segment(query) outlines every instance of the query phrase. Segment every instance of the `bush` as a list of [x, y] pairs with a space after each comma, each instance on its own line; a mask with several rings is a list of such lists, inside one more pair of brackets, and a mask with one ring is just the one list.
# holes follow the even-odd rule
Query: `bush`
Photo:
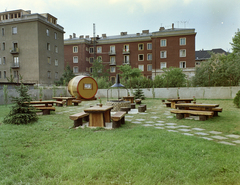
[[240, 108], [240, 90], [239, 90], [235, 97], [233, 101], [235, 105], [239, 108]]

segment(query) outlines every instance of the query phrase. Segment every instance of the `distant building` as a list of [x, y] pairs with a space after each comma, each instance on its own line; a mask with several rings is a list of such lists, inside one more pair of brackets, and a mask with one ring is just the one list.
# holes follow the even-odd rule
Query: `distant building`
[[114, 83], [116, 74], [120, 72], [117, 67], [120, 65], [129, 65], [132, 67], [141, 69], [142, 73], [145, 77], [152, 78], [163, 73], [163, 68], [175, 67], [183, 69], [183, 72], [190, 76], [194, 76], [195, 66], [195, 38], [196, 34], [195, 29], [185, 29], [175, 28], [173, 24], [171, 29], [166, 29], [162, 26], [158, 31], [150, 33], [149, 30], [143, 30], [142, 33], [130, 34], [126, 32], [121, 32], [120, 35], [114, 36], [108, 36], [104, 33], [100, 38], [98, 34], [95, 38], [91, 38], [82, 35], [78, 38], [75, 33], [68, 39], [64, 39], [64, 50], [65, 66], [69, 64], [75, 74], [90, 74], [92, 70], [92, 65], [94, 58], [99, 57], [102, 59], [103, 63], [107, 65], [106, 69], [109, 69], [110, 73], [110, 80]]
[[60, 78], [64, 70], [64, 44], [63, 33], [64, 35], [63, 27], [57, 24], [57, 18], [47, 13], [43, 14], [31, 14], [31, 11], [25, 11], [21, 9], [18, 10], [2, 12], [0, 14], [0, 82], [7, 82], [7, 77], [13, 76], [15, 81], [19, 81], [19, 75], [23, 76], [23, 82], [49, 85]]
[[211, 53], [218, 54], [223, 54], [227, 55], [229, 53], [224, 50], [220, 48], [217, 49], [207, 50], [202, 50], [204, 49], [195, 52], [195, 65], [198, 66], [202, 63], [201, 62], [207, 61], [207, 60], [211, 58]]

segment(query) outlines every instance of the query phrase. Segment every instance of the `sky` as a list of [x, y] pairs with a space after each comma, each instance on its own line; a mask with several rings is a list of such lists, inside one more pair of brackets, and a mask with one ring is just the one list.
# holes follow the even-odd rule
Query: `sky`
[[149, 32], [153, 32], [158, 31], [160, 27], [171, 28], [173, 22], [176, 29], [177, 28], [194, 28], [196, 33], [196, 41], [195, 50], [202, 50], [200, 49], [208, 50], [220, 48], [230, 52], [232, 48], [231, 43], [233, 37], [240, 27], [240, 0], [33, 0], [13, 0], [11, 1], [1, 1], [0, 13], [1, 12], [19, 9], [29, 10], [33, 13], [49, 13], [58, 19], [58, 24], [64, 27], [65, 32], [64, 37], [66, 39], [75, 32], [77, 37], [81, 35], [86, 35], [93, 36], [93, 25], [95, 22], [95, 33], [100, 36], [105, 33], [108, 36], [118, 35], [122, 32], [128, 32], [129, 34], [140, 33], [144, 30], [149, 30]]

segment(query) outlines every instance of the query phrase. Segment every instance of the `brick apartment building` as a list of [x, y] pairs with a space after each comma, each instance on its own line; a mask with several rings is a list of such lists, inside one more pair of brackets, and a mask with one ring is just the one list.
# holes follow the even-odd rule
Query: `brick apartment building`
[[64, 44], [63, 33], [64, 35], [63, 27], [57, 24], [57, 18], [47, 13], [41, 14], [32, 14], [31, 11], [27, 11], [20, 9], [18, 10], [2, 12], [0, 14], [0, 82], [7, 82], [7, 77], [13, 76], [15, 82], [19, 80], [19, 75], [23, 76], [23, 82], [49, 85], [54, 83], [54, 81], [59, 79], [64, 71]]
[[189, 76], [193, 76], [195, 69], [195, 38], [196, 34], [195, 29], [185, 29], [175, 28], [173, 23], [171, 29], [165, 29], [164, 27], [160, 27], [159, 31], [150, 33], [149, 30], [143, 30], [142, 33], [130, 34], [126, 32], [121, 32], [120, 35], [114, 36], [108, 36], [103, 33], [101, 37], [91, 38], [81, 35], [78, 39], [75, 33], [68, 39], [64, 39], [64, 59], [65, 67], [68, 63], [76, 75], [84, 74], [87, 75], [91, 73], [92, 69], [92, 65], [94, 58], [98, 57], [102, 58], [103, 64], [106, 64], [106, 68], [110, 70], [110, 80], [114, 82], [116, 74], [120, 72], [117, 66], [122, 65], [129, 65], [133, 68], [138, 68], [142, 70], [142, 74], [146, 77], [154, 79], [155, 76], [163, 73], [163, 68], [176, 67], [182, 68], [184, 73], [185, 73]]

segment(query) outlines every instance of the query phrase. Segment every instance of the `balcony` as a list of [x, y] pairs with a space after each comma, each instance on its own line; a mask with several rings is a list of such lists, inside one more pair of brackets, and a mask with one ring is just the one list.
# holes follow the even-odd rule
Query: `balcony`
[[14, 48], [10, 50], [10, 53], [13, 54], [19, 54], [19, 48]]
[[123, 60], [123, 65], [130, 65], [130, 61], [128, 60], [124, 61]]
[[114, 61], [110, 61], [109, 64], [111, 66], [115, 66], [116, 64], [116, 62]]
[[19, 63], [13, 63], [11, 67], [13, 69], [19, 69], [20, 67]]
[[130, 54], [130, 50], [128, 49], [123, 49], [123, 54]]
[[115, 55], [116, 55], [116, 51], [109, 51], [108, 53], [110, 56]]

